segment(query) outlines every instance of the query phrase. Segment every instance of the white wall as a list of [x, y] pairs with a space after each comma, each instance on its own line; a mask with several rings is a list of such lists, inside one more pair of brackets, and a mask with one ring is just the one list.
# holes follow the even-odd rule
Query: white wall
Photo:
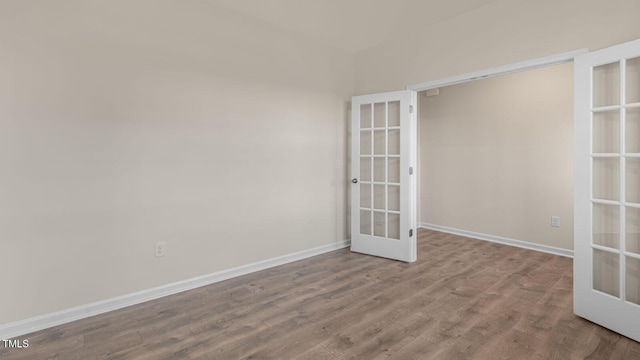
[[439, 79], [464, 73], [582, 48], [597, 49], [640, 38], [640, 23], [637, 19], [640, 9], [640, 1], [634, 0], [498, 0], [482, 7], [422, 29], [404, 37], [358, 53], [356, 57], [356, 93], [363, 94], [404, 89], [406, 85]]
[[[573, 65], [570, 63], [440, 88], [440, 95], [427, 97], [421, 94], [418, 110], [420, 125], [420, 194], [421, 222], [573, 250]], [[550, 216], [560, 216], [561, 224], [560, 228], [550, 227]]]
[[[353, 91], [353, 56], [197, 1], [167, 1], [7, 0], [0, 2], [0, 244], [0, 272], [3, 276], [0, 300], [0, 324], [20, 320], [346, 239], [346, 138], [348, 101]], [[167, 241], [167, 257], [154, 259], [154, 242]]]

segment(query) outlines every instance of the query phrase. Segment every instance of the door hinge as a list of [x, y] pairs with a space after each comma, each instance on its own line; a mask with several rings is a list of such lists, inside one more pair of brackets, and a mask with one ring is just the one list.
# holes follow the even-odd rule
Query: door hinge
[[413, 105], [409, 105], [409, 112], [412, 113], [413, 113], [414, 110], [414, 106]]
[[413, 175], [413, 167], [409, 167], [409, 175]]
[[410, 229], [409, 232], [409, 237], [412, 237], [413, 235], [413, 229]]

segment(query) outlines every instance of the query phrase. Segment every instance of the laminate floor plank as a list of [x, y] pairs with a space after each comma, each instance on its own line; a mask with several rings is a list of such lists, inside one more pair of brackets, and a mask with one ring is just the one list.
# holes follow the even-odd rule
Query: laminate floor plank
[[418, 235], [419, 261], [410, 264], [354, 253], [344, 249], [254, 273], [19, 337], [30, 341], [27, 349], [0, 348], [0, 359], [58, 360], [117, 359], [147, 360], [178, 359], [198, 360], [227, 359], [321, 359], [332, 360], [363, 359], [481, 359], [640, 359], [640, 344], [573, 315], [572, 259], [428, 230], [419, 230]]

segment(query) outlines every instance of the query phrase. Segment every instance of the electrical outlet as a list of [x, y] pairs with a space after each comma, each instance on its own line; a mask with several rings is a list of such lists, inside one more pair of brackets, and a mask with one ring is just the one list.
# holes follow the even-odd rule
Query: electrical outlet
[[166, 252], [166, 242], [158, 242], [156, 243], [155, 244], [155, 257], [161, 257], [165, 256]]
[[554, 227], [560, 227], [560, 218], [557, 216], [551, 216], [551, 226]]

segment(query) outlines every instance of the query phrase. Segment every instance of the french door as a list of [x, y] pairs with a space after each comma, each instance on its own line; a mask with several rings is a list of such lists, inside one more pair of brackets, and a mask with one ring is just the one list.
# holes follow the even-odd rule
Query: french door
[[578, 315], [640, 342], [640, 40], [577, 56], [574, 64], [575, 168], [574, 311]]
[[352, 97], [352, 152], [351, 251], [409, 262], [415, 261], [417, 257], [416, 242], [416, 159], [417, 147], [416, 92], [409, 90]]

